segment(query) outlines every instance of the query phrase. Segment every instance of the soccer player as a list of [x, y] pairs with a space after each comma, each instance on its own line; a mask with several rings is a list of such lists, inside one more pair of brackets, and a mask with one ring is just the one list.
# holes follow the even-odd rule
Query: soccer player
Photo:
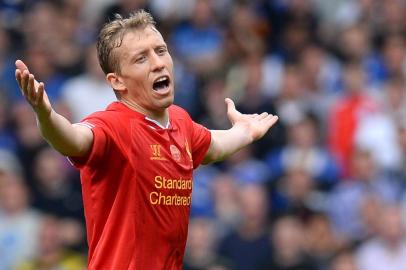
[[117, 101], [110, 104], [105, 111], [93, 113], [79, 123], [73, 124], [53, 110], [42, 82], [38, 82], [21, 60], [16, 61], [16, 78], [22, 93], [35, 112], [40, 130], [44, 138], [58, 151], [69, 158], [75, 166], [80, 170], [89, 249], [88, 269], [145, 269], [149, 270], [164, 269], [181, 269], [185, 249], [192, 188], [192, 171], [200, 164], [221, 160], [263, 136], [278, 118], [265, 112], [261, 114], [247, 115], [239, 113], [230, 99], [226, 99], [228, 115], [233, 127], [228, 130], [210, 130], [192, 121], [186, 111], [174, 105], [174, 86], [173, 63], [166, 44], [151, 15], [141, 10], [125, 18], [120, 17], [106, 24], [100, 32], [97, 45], [99, 61], [108, 81], [117, 97]]

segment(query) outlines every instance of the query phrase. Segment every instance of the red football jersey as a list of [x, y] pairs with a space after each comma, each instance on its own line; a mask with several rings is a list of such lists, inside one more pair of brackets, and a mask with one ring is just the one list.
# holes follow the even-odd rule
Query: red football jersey
[[170, 124], [168, 128], [162, 128], [139, 113], [118, 102], [113, 102], [104, 112], [97, 112], [84, 119], [81, 124], [90, 127], [94, 134], [93, 148], [85, 160], [73, 159], [74, 165], [80, 170], [89, 249], [89, 261], [88, 269], [129, 269], [150, 270], [163, 269], [168, 270], [181, 269], [186, 243], [193, 182], [192, 172], [202, 161], [209, 147], [211, 139], [210, 131], [193, 121], [183, 109], [174, 105], [169, 107], [169, 118]]

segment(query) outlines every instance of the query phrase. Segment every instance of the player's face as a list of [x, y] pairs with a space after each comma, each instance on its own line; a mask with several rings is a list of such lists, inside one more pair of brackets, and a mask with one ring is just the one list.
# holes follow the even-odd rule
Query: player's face
[[125, 34], [121, 45], [118, 49], [118, 55], [120, 63], [121, 72], [120, 76], [127, 91], [126, 97], [130, 102], [134, 102], [147, 112], [162, 112], [173, 103], [174, 95], [173, 62], [162, 36], [154, 27], [146, 27], [145, 29], [132, 31]]

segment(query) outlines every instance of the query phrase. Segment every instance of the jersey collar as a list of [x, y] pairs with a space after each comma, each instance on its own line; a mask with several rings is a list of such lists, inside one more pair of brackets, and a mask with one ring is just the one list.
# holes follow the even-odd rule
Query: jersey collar
[[108, 106], [106, 110], [109, 111], [124, 111], [128, 114], [141, 120], [145, 120], [153, 124], [162, 129], [173, 129], [172, 125], [170, 123], [169, 115], [168, 117], [168, 121], [166, 125], [167, 126], [165, 126], [161, 124], [157, 121], [148, 117], [141, 113], [130, 108], [124, 104], [118, 101], [114, 101], [116, 102], [113, 102]]
[[153, 123], [162, 129], [169, 129], [170, 125], [170, 122], [169, 117], [168, 115], [168, 120], [165, 126], [160, 123], [157, 121], [146, 116], [145, 117], [146, 120], [151, 122]]

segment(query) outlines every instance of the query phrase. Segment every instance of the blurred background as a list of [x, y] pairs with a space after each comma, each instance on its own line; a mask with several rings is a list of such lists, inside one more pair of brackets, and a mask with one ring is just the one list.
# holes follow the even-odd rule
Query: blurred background
[[19, 58], [24, 60], [39, 80], [45, 82], [47, 92], [57, 111], [75, 123], [91, 112], [104, 109], [115, 98], [98, 65], [94, 43], [100, 27], [117, 13], [125, 14], [143, 7], [154, 15], [167, 42], [175, 64], [176, 88], [175, 102], [188, 110], [194, 120], [211, 129], [225, 129], [230, 127], [226, 114], [225, 97], [233, 97], [239, 110], [245, 113], [266, 111], [279, 116], [280, 120], [262, 140], [236, 154], [225, 162], [210, 166], [202, 166], [196, 171], [188, 242], [184, 270], [406, 270], [406, 246], [405, 229], [406, 207], [406, 19], [406, 3], [402, 0], [187, 0], [58, 0], [0, 0], [0, 270], [59, 269], [73, 270], [86, 268], [86, 244], [79, 175], [67, 160], [49, 147], [40, 136], [32, 110], [21, 97], [14, 76], [14, 61]]

